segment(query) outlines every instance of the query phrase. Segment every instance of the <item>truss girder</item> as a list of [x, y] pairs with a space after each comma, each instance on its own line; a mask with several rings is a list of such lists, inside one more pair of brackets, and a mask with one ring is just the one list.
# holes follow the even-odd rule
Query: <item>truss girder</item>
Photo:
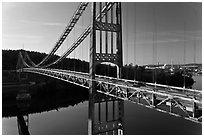
[[[144, 87], [137, 87], [131, 86], [130, 82], [128, 86], [123, 84], [121, 81], [123, 81], [122, 79], [118, 79], [118, 81], [113, 81], [110, 79], [107, 81], [103, 79], [100, 78], [104, 76], [102, 76], [96, 75], [96, 79], [95, 80], [97, 92], [114, 97], [118, 99], [126, 100], [143, 105], [147, 107], [155, 109], [162, 112], [168, 113], [172, 115], [183, 117], [186, 119], [196, 122], [201, 123], [202, 121], [202, 113], [200, 113], [202, 110], [202, 97], [201, 95], [199, 100], [191, 96], [186, 95], [186, 96], [181, 93], [173, 93], [166, 91], [159, 91], [161, 90], [154, 91], [154, 89], [149, 87], [150, 88]], [[89, 74], [85, 73], [70, 71], [64, 70], [50, 69], [28, 68], [24, 68], [24, 72], [28, 72], [41, 74], [68, 82], [87, 88], [89, 88], [89, 84], [88, 83], [92, 80], [89, 78]], [[172, 111], [175, 109], [179, 109], [185, 113], [185, 116], [178, 114]], [[164, 105], [168, 107], [167, 111], [162, 108], [163, 104]], [[128, 81], [124, 81], [125, 84]]]

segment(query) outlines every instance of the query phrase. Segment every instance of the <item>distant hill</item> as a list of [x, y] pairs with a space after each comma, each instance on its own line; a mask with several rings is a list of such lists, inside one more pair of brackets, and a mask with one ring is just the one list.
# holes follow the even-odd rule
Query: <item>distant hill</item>
[[[15, 70], [16, 68], [18, 57], [20, 51], [23, 53], [24, 53], [24, 50], [6, 50], [2, 50], [2, 70]], [[67, 58], [65, 59], [58, 63], [60, 64], [56, 64], [50, 67], [53, 68], [60, 68], [74, 70], [78, 70], [83, 68], [84, 70], [82, 71], [88, 71], [88, 62], [77, 60], [79, 59], [71, 59]], [[41, 61], [47, 56], [47, 54], [38, 52], [30, 51], [26, 51], [30, 57], [32, 61], [36, 64], [37, 64]], [[59, 56], [55, 55], [54, 55], [45, 63], [47, 64], [52, 62], [59, 58]]]
[[[140, 81], [149, 82], [153, 82], [155, 77], [156, 78], [158, 83], [161, 84], [176, 86], [183, 87], [183, 81], [184, 77], [182, 76], [183, 72], [181, 71], [180, 70], [172, 75], [164, 70], [160, 69], [158, 69], [155, 76], [154, 76], [155, 72], [152, 70], [145, 69], [145, 67], [143, 66], [138, 66], [136, 65], [134, 66], [130, 64], [128, 65], [123, 66], [122, 71], [122, 78], [134, 80], [133, 79]], [[76, 59], [72, 59], [66, 58], [60, 62], [59, 63], [52, 66], [50, 68], [70, 70], [84, 72], [88, 73], [89, 71], [89, 63], [87, 62]], [[6, 70], [15, 70], [17, 65], [18, 55], [20, 51], [23, 53], [24, 51], [22, 50], [2, 50], [2, 69], [6, 77]], [[117, 73], [116, 68], [117, 67], [104, 64], [100, 64], [96, 66], [96, 74], [114, 77], [116, 77]], [[44, 58], [45, 58], [47, 54], [43, 53], [36, 52], [30, 51], [26, 51], [34, 63], [37, 64]], [[192, 86], [191, 85], [193, 84], [193, 80], [190, 76], [185, 78], [186, 85]], [[46, 63], [46, 64], [50, 63], [54, 61], [60, 57], [56, 55], [53, 55]]]
[[[15, 70], [16, 68], [18, 57], [20, 51], [23, 52], [23, 50], [2, 50], [2, 70]], [[46, 55], [45, 53], [34, 52], [32, 51], [27, 51], [32, 60], [36, 63], [40, 62]]]

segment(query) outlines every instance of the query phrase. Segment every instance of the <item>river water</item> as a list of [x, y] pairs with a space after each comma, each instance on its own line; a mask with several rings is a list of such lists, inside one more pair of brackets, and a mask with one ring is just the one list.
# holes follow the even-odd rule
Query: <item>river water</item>
[[[2, 132], [3, 135], [14, 135], [19, 134], [18, 130], [16, 112], [17, 114], [17, 109], [21, 108], [24, 113], [26, 112], [29, 113], [29, 123], [28, 129], [30, 134], [35, 135], [74, 135], [87, 134], [88, 103], [87, 98], [78, 98], [79, 94], [85, 94], [86, 91], [81, 91], [73, 90], [69, 91], [57, 93], [53, 96], [47, 97], [46, 99], [42, 98], [41, 100], [31, 102], [28, 106], [16, 104], [16, 101], [3, 101], [3, 105]], [[202, 134], [202, 125], [197, 123], [196, 123], [160, 112], [126, 101], [125, 102], [125, 123], [124, 121], [125, 134], [132, 135], [185, 135], [189, 135]], [[193, 88], [201, 89], [202, 85], [200, 81], [202, 77], [196, 76], [196, 84]], [[80, 93], [75, 94], [79, 91]]]

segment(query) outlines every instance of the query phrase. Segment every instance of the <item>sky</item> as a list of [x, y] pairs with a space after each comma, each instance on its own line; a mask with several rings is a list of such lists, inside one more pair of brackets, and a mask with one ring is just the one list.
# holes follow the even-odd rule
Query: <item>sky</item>
[[[187, 63], [202, 63], [202, 4], [194, 2], [188, 3], [172, 3], [168, 2], [162, 3], [148, 3], [150, 2], [142, 3], [137, 2], [131, 3], [122, 2], [122, 14], [123, 22], [122, 20], [123, 42], [123, 58], [124, 64], [129, 64], [131, 63], [140, 65], [149, 64], [155, 64], [159, 63], [161, 64], [180, 63], [178, 64]], [[48, 53], [54, 46], [56, 42], [64, 30], [67, 24], [76, 10], [79, 3], [63, 2], [4, 2], [2, 4], [2, 49], [22, 49]], [[85, 12], [76, 25], [75, 29], [70, 34], [57, 53], [60, 56], [77, 38], [90, 23], [91, 17], [90, 3]], [[88, 36], [78, 49], [78, 50], [72, 53], [70, 57], [82, 58], [88, 61], [89, 55], [89, 50], [90, 39]]]

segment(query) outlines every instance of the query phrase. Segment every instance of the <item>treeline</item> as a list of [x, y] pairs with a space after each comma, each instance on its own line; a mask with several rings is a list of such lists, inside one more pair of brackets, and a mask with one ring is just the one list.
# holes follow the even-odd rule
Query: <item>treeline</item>
[[[135, 80], [140, 81], [149, 82], [153, 82], [155, 81], [160, 84], [183, 87], [184, 81], [186, 86], [192, 86], [194, 82], [192, 78], [190, 77], [185, 77], [185, 81], [183, 75], [184, 72], [182, 70], [178, 70], [173, 73], [175, 74], [171, 74], [168, 70], [162, 69], [151, 70], [147, 69], [146, 70], [144, 66], [139, 66], [135, 65], [135, 66], [131, 65], [127, 65], [123, 66], [122, 71], [122, 78], [125, 79]], [[74, 59], [66, 58], [57, 64], [51, 66], [50, 68], [61, 69], [67, 70], [78, 71], [88, 73], [89, 71], [89, 63], [85, 61], [82, 61], [78, 59]], [[25, 51], [21, 50], [2, 50], [2, 70], [15, 70], [17, 65], [18, 55], [20, 51], [23, 53]], [[117, 77], [117, 70], [115, 66], [111, 66], [106, 64], [100, 64], [96, 66], [96, 74], [101, 75], [109, 76], [113, 77]], [[34, 63], [37, 64], [44, 58], [45, 58], [47, 54], [43, 53], [36, 52], [30, 51], [26, 51]], [[56, 55], [53, 55], [47, 62], [47, 64], [52, 62], [58, 59], [60, 57]]]
[[[18, 58], [19, 52], [22, 52], [23, 56], [24, 54], [24, 50], [2, 50], [2, 70], [15, 70], [17, 65]], [[56, 64], [51, 66], [50, 68], [57, 68], [73, 70], [81, 70], [83, 68], [84, 72], [86, 70], [88, 70], [88, 64], [87, 62], [76, 59], [71, 59], [67, 58]], [[42, 53], [31, 51], [26, 51], [33, 62], [36, 64], [40, 63], [47, 55], [48, 54]], [[48, 64], [58, 59], [59, 57], [60, 56], [54, 55], [45, 63]], [[28, 61], [26, 62], [30, 65], [31, 65]]]
[[[19, 54], [20, 51], [23, 52], [23, 50], [2, 50], [2, 70], [15, 70], [16, 68], [17, 63]], [[32, 60], [35, 62], [40, 62], [46, 55], [45, 53], [41, 53], [32, 51], [27, 51], [27, 52]]]
[[[183, 87], [185, 82], [185, 86], [189, 88], [194, 84], [194, 81], [191, 75], [187, 75], [183, 70], [177, 69], [172, 73], [170, 70], [166, 69], [158, 69], [160, 68], [154, 69], [145, 69], [145, 67], [143, 66], [134, 66], [130, 64], [131, 65], [125, 65], [122, 70], [122, 74], [124, 79], [128, 79], [133, 80], [146, 82], [153, 83], [155, 82], [159, 84], [168, 85], [172, 86]], [[185, 78], [184, 76], [185, 73]]]

